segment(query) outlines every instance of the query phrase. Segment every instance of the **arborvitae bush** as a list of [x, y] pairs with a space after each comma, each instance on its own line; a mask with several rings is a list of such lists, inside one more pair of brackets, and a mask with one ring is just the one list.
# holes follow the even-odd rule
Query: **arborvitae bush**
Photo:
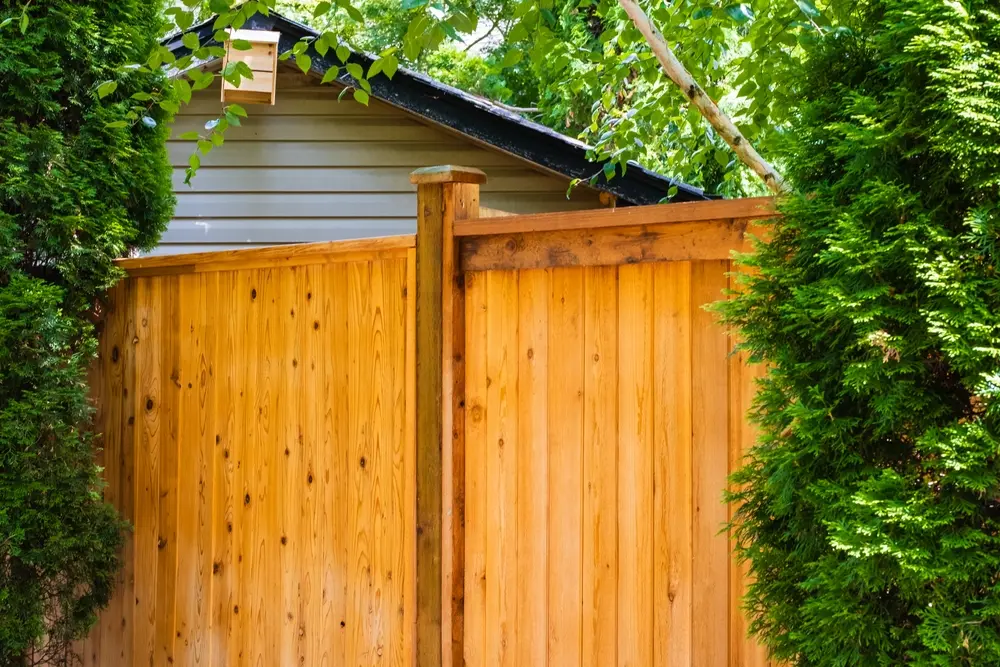
[[798, 193], [783, 203], [784, 218], [772, 225], [770, 240], [749, 263], [757, 273], [746, 281], [745, 294], [725, 310], [755, 358], [771, 366], [756, 401], [755, 418], [762, 431], [759, 445], [734, 481], [745, 488], [734, 497], [745, 503], [737, 518], [740, 549], [756, 579], [747, 596], [754, 627], [778, 657], [799, 665], [1000, 665], [1000, 139], [1000, 7], [995, 0], [863, 0], [851, 4], [842, 28], [806, 45], [807, 58], [795, 83], [803, 101], [787, 143], [788, 172]]
[[[148, 121], [118, 126], [132, 107], [131, 94], [154, 89], [161, 84], [161, 74], [124, 68], [128, 63], [144, 58], [162, 29], [160, 3], [141, 0], [0, 0], [0, 22], [13, 17], [0, 31], [0, 665], [70, 662], [69, 642], [85, 634], [110, 596], [118, 564], [116, 553], [124, 526], [112, 508], [101, 500], [100, 474], [93, 461], [98, 439], [90, 435], [91, 410], [86, 375], [96, 350], [94, 320], [101, 294], [121, 276], [111, 262], [134, 248], [150, 248], [165, 226], [173, 206], [161, 108], [151, 107]], [[95, 89], [104, 81], [117, 81], [118, 90], [101, 101]], [[22, 34], [21, 15], [26, 4], [28, 19]]]

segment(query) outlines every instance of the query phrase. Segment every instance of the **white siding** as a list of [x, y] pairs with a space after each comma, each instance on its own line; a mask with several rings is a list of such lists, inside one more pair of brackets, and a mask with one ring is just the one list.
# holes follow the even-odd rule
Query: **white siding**
[[[193, 142], [172, 140], [168, 144], [178, 202], [175, 217], [155, 254], [378, 236], [414, 232], [416, 208], [415, 189], [409, 182], [409, 173], [416, 168], [441, 164], [458, 164], [483, 169], [490, 178], [482, 191], [483, 206], [521, 213], [600, 207], [596, 192], [584, 187], [575, 188], [571, 201], [565, 197], [569, 179], [555, 177], [522, 160], [429, 125], [406, 112], [373, 100], [367, 109], [346, 96], [338, 103], [336, 87], [319, 85], [297, 73], [283, 72], [278, 79], [277, 105], [250, 106], [242, 127], [227, 130], [225, 146], [203, 157], [203, 165], [190, 187], [183, 184], [188, 158], [195, 147]], [[217, 87], [196, 94], [175, 121], [173, 136], [192, 130], [203, 131], [204, 125], [219, 114], [222, 106]]]

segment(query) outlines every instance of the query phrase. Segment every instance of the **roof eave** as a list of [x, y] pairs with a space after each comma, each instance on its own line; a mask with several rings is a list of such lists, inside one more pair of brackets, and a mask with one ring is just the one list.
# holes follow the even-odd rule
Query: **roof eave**
[[[589, 147], [585, 144], [465, 92], [401, 67], [390, 81], [386, 76], [369, 80], [374, 97], [549, 170], [587, 183], [597, 173], [599, 178], [591, 187], [614, 194], [620, 201], [635, 204], [651, 204], [663, 201], [674, 186], [678, 189], [670, 201], [695, 201], [715, 198], [702, 190], [651, 171], [633, 162], [622, 175], [620, 171], [608, 182], [598, 164], [586, 158]], [[258, 13], [250, 18], [244, 28], [280, 32], [279, 53], [287, 52], [303, 37], [314, 37], [320, 34], [307, 26], [270, 11], [268, 16]], [[323, 75], [331, 68], [342, 64], [309, 49], [313, 69], [316, 74]], [[186, 31], [197, 33], [202, 44], [214, 43], [213, 18]], [[177, 55], [190, 52], [181, 42], [182, 33], [174, 33], [161, 42]], [[366, 54], [353, 52], [347, 62], [355, 62], [367, 70], [375, 58]], [[343, 85], [356, 86], [355, 80], [342, 70], [336, 80]]]

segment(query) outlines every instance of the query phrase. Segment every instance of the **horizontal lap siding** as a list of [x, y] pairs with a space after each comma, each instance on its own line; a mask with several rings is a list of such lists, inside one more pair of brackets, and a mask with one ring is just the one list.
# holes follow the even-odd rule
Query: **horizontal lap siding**
[[[600, 207], [596, 193], [580, 186], [569, 201], [565, 196], [569, 181], [542, 172], [518, 158], [480, 146], [461, 137], [423, 123], [410, 114], [373, 100], [367, 109], [348, 98], [337, 102], [338, 89], [317, 85], [297, 74], [283, 72], [279, 78], [277, 104], [248, 106], [249, 117], [240, 126], [227, 129], [225, 145], [202, 157], [202, 167], [190, 187], [184, 184], [184, 173], [194, 142], [173, 139], [167, 144], [178, 202], [175, 215], [155, 254], [393, 235], [415, 232], [416, 193], [408, 178], [413, 169], [439, 164], [459, 164], [484, 169], [490, 178], [482, 192], [482, 205], [515, 213], [527, 213]], [[204, 132], [205, 124], [218, 116], [222, 106], [215, 88], [196, 93], [191, 105], [184, 106], [175, 121], [173, 137], [191, 131]]]
[[106, 495], [137, 528], [127, 536], [117, 594], [83, 649], [89, 665], [377, 665], [399, 667], [410, 664], [413, 640], [414, 532], [413, 348], [411, 252], [390, 259], [128, 279], [114, 289], [101, 344], [97, 386], [105, 447]]

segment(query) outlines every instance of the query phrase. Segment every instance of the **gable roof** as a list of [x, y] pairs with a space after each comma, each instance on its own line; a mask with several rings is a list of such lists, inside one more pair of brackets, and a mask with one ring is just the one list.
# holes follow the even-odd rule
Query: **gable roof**
[[[587, 158], [588, 145], [475, 96], [411, 70], [399, 68], [391, 81], [383, 75], [370, 80], [373, 97], [486, 144], [567, 177], [586, 181], [599, 171], [598, 165]], [[676, 185], [677, 191], [671, 202], [695, 201], [715, 198], [702, 190], [666, 177], [630, 161], [627, 171], [608, 181], [602, 175], [593, 187], [614, 194], [621, 202], [640, 205], [657, 203], [667, 197], [670, 189]], [[242, 28], [280, 32], [279, 53], [288, 52], [302, 37], [317, 37], [321, 33], [272, 11], [267, 16], [257, 13]], [[185, 31], [167, 37], [161, 42], [179, 58], [191, 52], [182, 43], [183, 33], [194, 32], [203, 45], [219, 44], [214, 39], [214, 17]], [[309, 47], [313, 73], [321, 75], [338, 63], [320, 55]], [[352, 52], [348, 61], [358, 63], [367, 71], [374, 59], [366, 54]], [[336, 81], [353, 87], [355, 81], [343, 70]]]

